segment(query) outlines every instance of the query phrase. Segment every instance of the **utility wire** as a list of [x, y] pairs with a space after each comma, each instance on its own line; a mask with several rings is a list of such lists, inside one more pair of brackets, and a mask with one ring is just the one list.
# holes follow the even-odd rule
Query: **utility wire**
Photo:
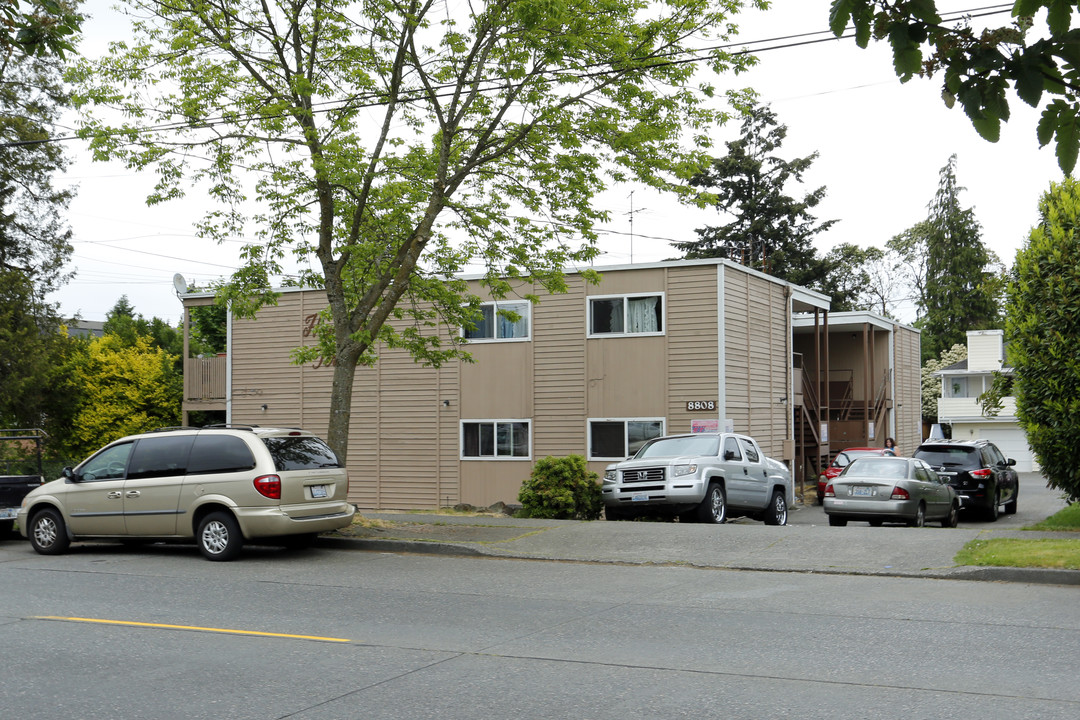
[[[793, 48], [852, 38], [855, 33], [848, 31], [836, 37], [829, 29], [746, 42], [734, 42], [668, 53], [661, 53], [636, 59], [643, 64], [636, 70], [702, 62], [708, 59], [702, 54], [741, 48], [729, 54], [733, 57]], [[215, 118], [198, 121], [187, 119], [133, 129], [136, 134], [152, 134], [181, 130], [201, 130], [242, 121], [281, 119], [288, 114], [268, 115], [250, 113], [226, 119]], [[386, 106], [385, 93], [373, 92], [359, 95], [349, 99], [315, 104], [313, 113], [326, 114], [345, 109], [355, 110]], [[942, 19], [943, 23], [956, 22], [967, 18], [984, 17], [1011, 12], [1012, 4], [1000, 4], [947, 13]], [[65, 135], [56, 137], [0, 143], [0, 148], [37, 145], [80, 139], [78, 135]], [[475, 83], [479, 92], [490, 92], [516, 88], [509, 78], [490, 78]], [[397, 99], [400, 104], [419, 102], [429, 97], [429, 90], [416, 89]], [[626, 68], [610, 69], [573, 75], [574, 80], [600, 77], [627, 72]], [[459, 88], [454, 82], [433, 86], [435, 98], [451, 97]], [[558, 76], [602, 65], [592, 64], [575, 71], [564, 69], [548, 70], [541, 74], [548, 76]], [[750, 46], [779, 43], [754, 49]], [[651, 59], [659, 62], [647, 64]]]

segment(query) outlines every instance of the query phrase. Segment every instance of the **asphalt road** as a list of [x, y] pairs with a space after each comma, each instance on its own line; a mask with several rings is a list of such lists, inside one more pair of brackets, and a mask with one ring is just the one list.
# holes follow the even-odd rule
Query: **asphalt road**
[[0, 544], [0, 607], [5, 659], [0, 675], [0, 701], [6, 718], [302, 718], [679, 718], [1075, 718], [1080, 716], [1080, 607], [1075, 588], [917, 578], [830, 575], [393, 554], [320, 548], [293, 552], [252, 546], [237, 563], [204, 562], [192, 546], [80, 546], [56, 559], [36, 556], [25, 542]]

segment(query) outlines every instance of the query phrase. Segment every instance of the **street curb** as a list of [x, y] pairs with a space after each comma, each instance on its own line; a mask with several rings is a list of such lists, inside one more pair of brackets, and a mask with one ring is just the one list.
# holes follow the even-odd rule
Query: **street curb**
[[748, 572], [789, 573], [801, 574], [907, 578], [1072, 586], [1080, 586], [1080, 571], [1063, 569], [962, 566], [929, 570], [925, 572], [887, 571], [761, 567], [738, 565], [706, 565], [691, 563], [651, 562], [647, 561], [635, 562], [619, 560], [543, 557], [491, 552], [482, 547], [436, 541], [400, 540], [330, 537], [322, 536], [317, 541], [318, 547], [369, 552], [402, 553], [464, 557], [482, 557], [495, 559], [633, 566], [675, 566], [691, 568]]

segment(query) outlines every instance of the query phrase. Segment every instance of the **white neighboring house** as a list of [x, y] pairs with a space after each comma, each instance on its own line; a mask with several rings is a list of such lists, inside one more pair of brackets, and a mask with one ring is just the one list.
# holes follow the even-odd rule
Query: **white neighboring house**
[[1017, 422], [1015, 397], [1007, 396], [1002, 398], [1002, 408], [996, 417], [987, 417], [976, 399], [991, 386], [995, 370], [1010, 375], [1012, 368], [1005, 365], [1003, 330], [967, 331], [968, 358], [934, 373], [942, 378], [942, 394], [938, 406], [938, 423], [952, 427], [952, 437], [959, 440], [982, 438], [995, 443], [1006, 457], [1014, 458], [1017, 472], [1039, 471], [1038, 466], [1028, 445], [1025, 434]]

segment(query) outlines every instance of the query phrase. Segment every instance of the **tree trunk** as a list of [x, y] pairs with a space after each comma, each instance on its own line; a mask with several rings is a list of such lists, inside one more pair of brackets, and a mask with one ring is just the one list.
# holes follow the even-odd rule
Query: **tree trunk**
[[351, 408], [355, 375], [359, 353], [342, 350], [338, 354], [335, 362], [330, 407], [330, 415], [326, 440], [343, 466], [347, 464], [348, 450], [351, 421]]

